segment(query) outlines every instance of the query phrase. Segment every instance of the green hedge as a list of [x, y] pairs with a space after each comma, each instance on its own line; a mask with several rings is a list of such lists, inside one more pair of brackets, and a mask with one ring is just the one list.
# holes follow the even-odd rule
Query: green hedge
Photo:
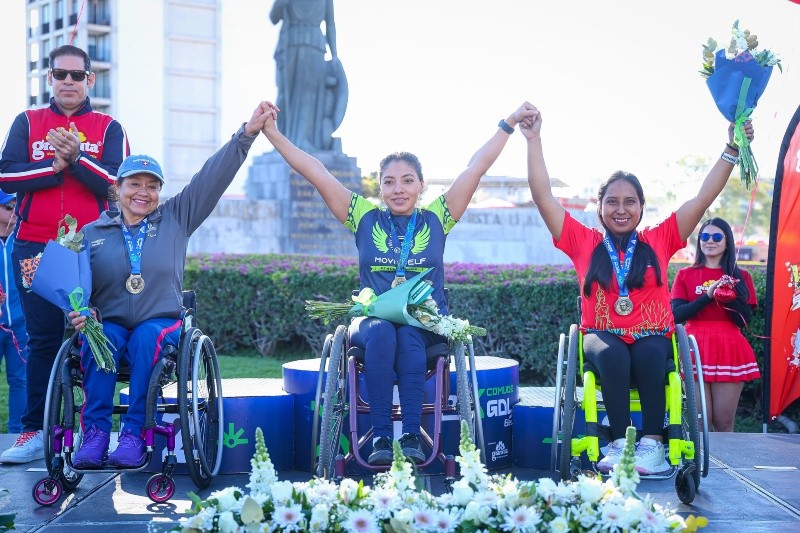
[[[308, 318], [303, 304], [307, 299], [348, 302], [352, 291], [358, 287], [358, 275], [355, 260], [347, 258], [294, 255], [201, 255], [189, 257], [183, 285], [197, 292], [200, 324], [221, 353], [253, 348], [268, 356], [278, 343], [301, 342], [318, 354], [326, 334], [334, 329], [335, 324], [326, 325]], [[488, 336], [475, 338], [476, 354], [515, 358], [519, 363], [524, 381], [545, 385], [553, 383], [559, 333], [567, 331], [578, 318], [577, 303], [578, 289], [574, 268], [566, 266], [485, 265], [454, 263], [446, 266], [445, 284], [448, 288], [452, 314], [488, 329]], [[756, 351], [762, 369], [763, 345], [758, 336], [764, 336], [764, 314], [760, 306], [755, 312], [749, 328], [745, 333]], [[764, 302], [765, 270], [762, 265], [747, 267], [753, 276], [759, 301]], [[676, 272], [682, 265], [669, 265], [670, 283]]]

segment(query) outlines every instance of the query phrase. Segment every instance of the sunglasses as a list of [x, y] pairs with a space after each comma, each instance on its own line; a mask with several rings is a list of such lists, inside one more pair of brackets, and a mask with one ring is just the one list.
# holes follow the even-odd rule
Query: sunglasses
[[724, 233], [718, 233], [710, 234], [705, 232], [699, 233], [699, 238], [702, 242], [706, 242], [712, 239], [716, 243], [720, 242], [724, 237]]
[[51, 69], [51, 73], [54, 79], [60, 81], [64, 81], [69, 74], [74, 82], [83, 82], [90, 73], [89, 71], [79, 70]]

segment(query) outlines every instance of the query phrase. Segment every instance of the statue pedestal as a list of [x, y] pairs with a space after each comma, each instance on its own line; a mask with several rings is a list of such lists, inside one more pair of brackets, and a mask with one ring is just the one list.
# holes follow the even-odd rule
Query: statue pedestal
[[[281, 253], [356, 256], [356, 250], [352, 233], [335, 219], [317, 191], [305, 178], [295, 172], [275, 150], [256, 157], [251, 165], [245, 188], [248, 200], [278, 200], [280, 204], [277, 234]], [[338, 151], [312, 153], [346, 188], [358, 193], [361, 191], [361, 172], [354, 159]]]

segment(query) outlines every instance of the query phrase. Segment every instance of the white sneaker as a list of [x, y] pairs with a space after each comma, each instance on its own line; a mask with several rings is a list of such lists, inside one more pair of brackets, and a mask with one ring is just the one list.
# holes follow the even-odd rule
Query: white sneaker
[[625, 438], [621, 438], [615, 440], [608, 445], [606, 455], [597, 464], [597, 468], [602, 474], [607, 474], [612, 470], [615, 465], [619, 464], [625, 447], [626, 440]]
[[0, 456], [0, 463], [5, 463], [24, 464], [35, 460], [44, 458], [42, 434], [42, 430], [34, 431], [22, 432], [17, 439], [13, 446], [3, 452]]
[[634, 458], [636, 471], [643, 475], [657, 475], [667, 473], [671, 468], [665, 457], [665, 450], [662, 443], [649, 438], [642, 438], [636, 447]]

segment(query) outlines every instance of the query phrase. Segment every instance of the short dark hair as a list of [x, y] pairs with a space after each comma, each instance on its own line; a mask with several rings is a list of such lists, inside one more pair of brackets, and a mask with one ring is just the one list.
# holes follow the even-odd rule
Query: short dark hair
[[388, 155], [382, 159], [379, 165], [380, 173], [381, 178], [387, 165], [395, 161], [403, 161], [414, 167], [420, 181], [424, 181], [421, 164], [417, 156], [409, 152], [395, 152]]
[[87, 53], [83, 50], [72, 45], [63, 45], [52, 50], [49, 54], [49, 65], [52, 70], [55, 58], [62, 56], [71, 56], [80, 57], [84, 60], [85, 71], [91, 71], [91, 61]]

